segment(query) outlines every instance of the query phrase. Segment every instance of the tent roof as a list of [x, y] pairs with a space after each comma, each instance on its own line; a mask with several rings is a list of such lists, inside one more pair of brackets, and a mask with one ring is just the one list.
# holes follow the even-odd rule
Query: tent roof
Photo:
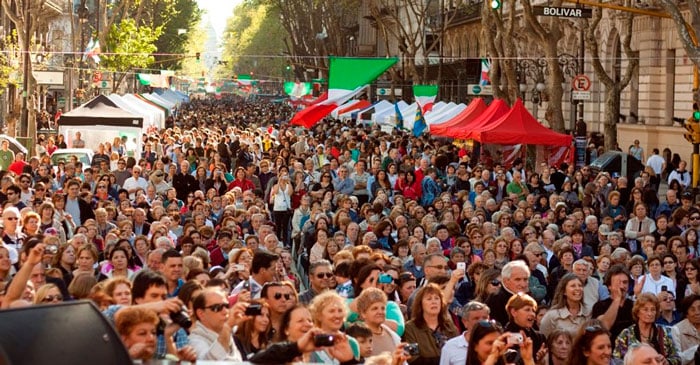
[[452, 133], [456, 130], [458, 130], [469, 124], [473, 120], [481, 115], [487, 108], [487, 107], [482, 98], [476, 98], [470, 102], [468, 106], [457, 115], [443, 123], [430, 125], [430, 134], [434, 135], [447, 137], [450, 136], [448, 132]]
[[466, 125], [461, 125], [458, 127], [454, 127], [448, 132], [448, 136], [461, 139], [475, 139], [475, 133], [484, 129], [493, 124], [497, 120], [507, 113], [510, 109], [504, 100], [500, 99], [495, 99], [482, 113]]
[[60, 125], [84, 125], [86, 124], [143, 127], [143, 117], [133, 114], [118, 107], [114, 102], [104, 95], [99, 95], [77, 108], [63, 114], [60, 119]]
[[531, 144], [557, 146], [570, 146], [572, 141], [572, 136], [555, 132], [550, 129], [543, 126], [534, 118], [524, 106], [521, 99], [518, 99], [510, 110], [504, 115], [483, 128], [474, 132], [474, 139], [482, 143], [510, 145], [519, 144]]

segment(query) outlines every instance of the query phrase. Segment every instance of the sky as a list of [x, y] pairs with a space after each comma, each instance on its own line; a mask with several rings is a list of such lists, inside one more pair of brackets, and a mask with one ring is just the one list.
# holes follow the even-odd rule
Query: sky
[[239, 4], [242, 0], [196, 0], [201, 9], [205, 11], [202, 18], [205, 23], [210, 20], [216, 32], [219, 39], [221, 39], [221, 37], [224, 32], [226, 24], [228, 18], [233, 15], [233, 10], [235, 6]]

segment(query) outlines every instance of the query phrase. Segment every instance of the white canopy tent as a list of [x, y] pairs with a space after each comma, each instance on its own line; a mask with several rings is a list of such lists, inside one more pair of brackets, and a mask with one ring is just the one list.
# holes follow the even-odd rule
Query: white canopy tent
[[144, 120], [143, 124], [145, 129], [152, 125], [159, 126], [159, 113], [162, 118], [163, 113], [152, 110], [135, 105], [121, 97], [120, 95], [116, 94], [112, 94], [107, 97], [121, 108], [130, 112], [135, 115], [142, 116]]
[[132, 94], [126, 94], [122, 96], [122, 99], [135, 106], [141, 108], [157, 112], [158, 117], [156, 119], [156, 123], [155, 125], [159, 128], [164, 128], [165, 124], [165, 115], [163, 110], [155, 106], [148, 103]]

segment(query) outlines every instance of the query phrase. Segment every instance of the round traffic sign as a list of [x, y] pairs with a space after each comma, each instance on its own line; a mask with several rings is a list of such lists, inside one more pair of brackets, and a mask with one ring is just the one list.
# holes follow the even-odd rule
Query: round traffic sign
[[575, 91], [587, 91], [589, 90], [591, 86], [591, 82], [589, 78], [584, 74], [579, 74], [574, 77], [572, 81], [572, 86]]
[[482, 90], [481, 86], [477, 85], [475, 85], [472, 87], [472, 91], [475, 95], [479, 95], [480, 94]]

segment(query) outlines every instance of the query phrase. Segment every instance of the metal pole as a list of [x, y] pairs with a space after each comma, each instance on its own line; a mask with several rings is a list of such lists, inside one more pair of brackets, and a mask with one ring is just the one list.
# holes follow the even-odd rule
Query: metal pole
[[[584, 74], [585, 70], [584, 64], [585, 54], [585, 45], [584, 32], [581, 28], [580, 35], [580, 46], [579, 50], [578, 69], [578, 74]], [[584, 101], [580, 100], [578, 102], [578, 115], [579, 119], [584, 119]], [[574, 127], [576, 122], [574, 121]]]
[[24, 6], [24, 19], [25, 23], [24, 36], [24, 50], [23, 65], [24, 73], [23, 75], [22, 110], [19, 135], [23, 137], [27, 137], [29, 120], [28, 96], [30, 65], [31, 60], [29, 51], [30, 47], [31, 17], [29, 13], [29, 0], [24, 0], [23, 4]]

